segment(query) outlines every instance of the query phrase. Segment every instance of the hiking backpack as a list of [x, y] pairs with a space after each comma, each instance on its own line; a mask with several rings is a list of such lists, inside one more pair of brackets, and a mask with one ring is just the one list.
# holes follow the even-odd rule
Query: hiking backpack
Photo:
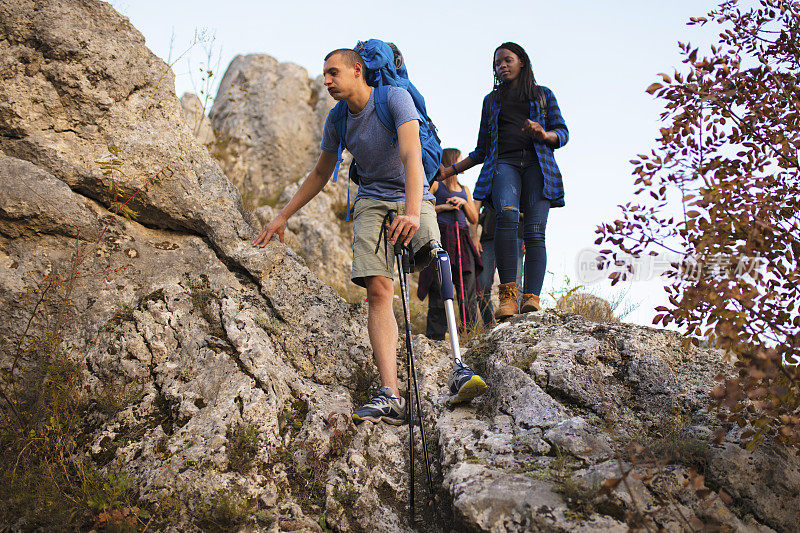
[[[373, 89], [373, 97], [376, 113], [381, 123], [392, 135], [392, 142], [397, 143], [397, 129], [388, 105], [388, 97], [389, 87], [401, 87], [410, 93], [420, 117], [419, 133], [423, 166], [427, 181], [432, 182], [440, 166], [442, 154], [441, 142], [437, 134], [435, 126], [427, 114], [424, 98], [410, 81], [401, 53], [393, 44], [376, 39], [371, 39], [365, 42], [359, 42], [354, 49], [362, 58], [366, 65], [365, 80]], [[330, 112], [332, 123], [340, 140], [337, 162], [332, 181], [336, 183], [342, 159], [342, 152], [346, 147], [345, 141], [348, 110], [346, 101], [342, 100], [338, 102]], [[358, 168], [354, 159], [350, 166], [349, 178], [358, 184]], [[346, 220], [349, 221], [350, 211], [350, 192], [348, 183]]]

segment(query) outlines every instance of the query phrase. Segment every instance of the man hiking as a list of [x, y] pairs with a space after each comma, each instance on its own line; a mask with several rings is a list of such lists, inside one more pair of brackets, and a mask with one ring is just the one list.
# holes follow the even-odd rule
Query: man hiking
[[[396, 354], [398, 330], [392, 307], [394, 292], [393, 284], [394, 254], [384, 243], [377, 252], [386, 215], [391, 209], [398, 212], [387, 232], [389, 242], [410, 245], [418, 270], [430, 261], [431, 246], [438, 246], [439, 233], [434, 208], [423, 168], [419, 132], [419, 114], [411, 96], [404, 88], [389, 87], [388, 105], [397, 131], [392, 133], [380, 122], [374, 103], [374, 89], [366, 83], [366, 65], [358, 53], [349, 49], [338, 49], [326, 55], [324, 65], [324, 84], [333, 98], [347, 103], [346, 146], [353, 156], [358, 168], [359, 188], [353, 207], [354, 227], [352, 281], [368, 290], [368, 332], [382, 386], [368, 403], [354, 411], [353, 418], [356, 423], [366, 420], [400, 425], [405, 421], [405, 403], [398, 390]], [[314, 168], [290, 201], [253, 241], [253, 245], [263, 247], [275, 233], [283, 243], [286, 220], [320, 192], [336, 168], [340, 140], [329, 113], [324, 126], [320, 155]], [[482, 394], [487, 389], [482, 379], [459, 361], [450, 380], [451, 390], [465, 399]]]

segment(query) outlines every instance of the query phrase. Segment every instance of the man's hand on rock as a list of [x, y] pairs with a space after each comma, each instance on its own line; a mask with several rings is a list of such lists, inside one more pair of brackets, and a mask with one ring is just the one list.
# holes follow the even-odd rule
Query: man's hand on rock
[[265, 247], [273, 235], [276, 233], [281, 243], [284, 243], [284, 234], [286, 221], [279, 215], [263, 228], [261, 232], [252, 243], [253, 246]]

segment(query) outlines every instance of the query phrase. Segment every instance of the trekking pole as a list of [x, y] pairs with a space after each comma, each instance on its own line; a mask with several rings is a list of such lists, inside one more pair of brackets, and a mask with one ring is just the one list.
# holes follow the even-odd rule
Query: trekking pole
[[466, 319], [465, 312], [466, 308], [466, 304], [464, 290], [463, 279], [462, 260], [461, 255], [460, 236], [458, 220], [456, 216], [456, 226], [457, 248], [457, 255], [460, 287], [461, 305], [461, 313], [464, 335], [467, 336]]
[[[410, 272], [410, 250], [398, 241], [394, 246], [395, 259], [397, 263], [402, 297], [406, 335], [406, 349], [407, 355], [406, 362], [408, 387], [407, 394], [407, 410], [409, 418], [410, 488], [409, 504], [410, 524], [414, 523], [414, 465], [413, 410], [414, 400], [416, 400], [417, 417], [422, 441], [423, 455], [429, 490], [431, 505], [433, 505], [434, 493], [427, 447], [427, 440], [424, 428], [422, 411], [412, 343], [410, 313], [407, 276]], [[391, 209], [387, 214], [387, 220], [392, 223], [397, 213]], [[412, 385], [414, 392], [412, 396]]]

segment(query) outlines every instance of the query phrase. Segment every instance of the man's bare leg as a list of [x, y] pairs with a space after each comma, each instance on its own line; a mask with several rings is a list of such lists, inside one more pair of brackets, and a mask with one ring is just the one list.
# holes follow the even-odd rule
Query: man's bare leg
[[396, 397], [400, 398], [397, 379], [397, 362], [396, 355], [398, 336], [398, 326], [393, 311], [393, 299], [394, 293], [393, 280], [382, 276], [366, 277], [366, 284], [368, 300], [368, 329], [370, 341], [374, 354], [375, 361], [380, 377], [381, 385], [390, 388]]

